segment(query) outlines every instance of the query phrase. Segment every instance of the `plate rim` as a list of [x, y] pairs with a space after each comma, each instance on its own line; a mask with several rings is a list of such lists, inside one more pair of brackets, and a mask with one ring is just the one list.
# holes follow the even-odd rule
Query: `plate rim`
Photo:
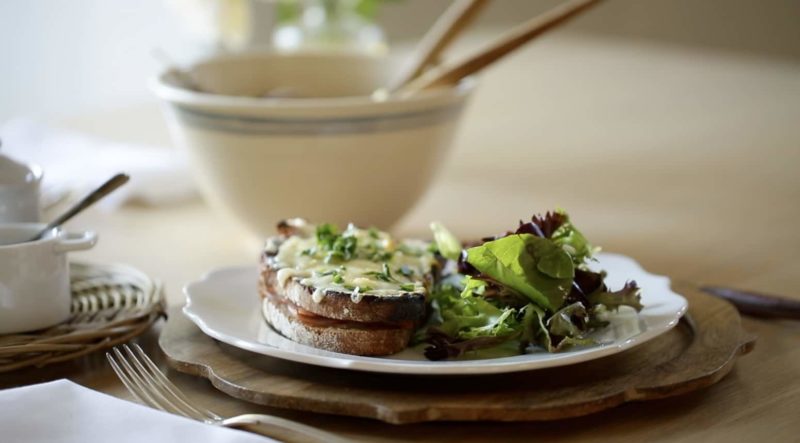
[[494, 359], [475, 360], [481, 365], [464, 365], [468, 360], [434, 362], [428, 361], [408, 361], [375, 357], [357, 356], [339, 353], [334, 356], [318, 355], [283, 349], [264, 343], [257, 343], [221, 332], [212, 327], [196, 312], [192, 311], [191, 288], [209, 280], [220, 274], [236, 272], [249, 272], [257, 269], [257, 265], [240, 265], [216, 267], [203, 274], [200, 278], [186, 283], [182, 289], [186, 302], [181, 311], [188, 318], [205, 334], [214, 339], [244, 350], [280, 359], [323, 367], [379, 373], [414, 375], [468, 375], [495, 374], [536, 370], [571, 365], [603, 358], [643, 344], [673, 329], [688, 310], [688, 300], [682, 295], [672, 290], [671, 281], [667, 276], [650, 273], [631, 257], [620, 254], [604, 252], [598, 255], [625, 261], [637, 268], [639, 272], [650, 278], [665, 280], [665, 288], [669, 291], [671, 296], [679, 298], [682, 306], [672, 316], [663, 329], [645, 331], [615, 344], [603, 344], [590, 348], [591, 353], [563, 353], [561, 358], [532, 361], [500, 361], [489, 364], [485, 363]]

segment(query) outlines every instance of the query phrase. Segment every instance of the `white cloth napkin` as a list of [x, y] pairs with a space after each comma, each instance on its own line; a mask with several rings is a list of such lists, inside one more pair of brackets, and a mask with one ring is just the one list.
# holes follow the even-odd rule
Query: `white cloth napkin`
[[129, 200], [135, 200], [154, 205], [169, 203], [194, 197], [196, 192], [185, 156], [178, 150], [161, 147], [145, 146], [108, 141], [81, 133], [52, 127], [37, 121], [25, 119], [12, 119], [0, 125], [0, 151], [18, 161], [38, 164], [44, 171], [42, 198], [44, 204], [55, 201], [69, 193], [76, 194], [80, 197], [118, 172], [127, 172], [132, 177], [130, 182], [97, 204], [111, 210]]
[[106, 395], [78, 385], [68, 380], [62, 380], [0, 391], [0, 440], [7, 442], [40, 442], [85, 443], [100, 442], [129, 443], [192, 442], [229, 443], [267, 443], [275, 440], [252, 433], [209, 425]]

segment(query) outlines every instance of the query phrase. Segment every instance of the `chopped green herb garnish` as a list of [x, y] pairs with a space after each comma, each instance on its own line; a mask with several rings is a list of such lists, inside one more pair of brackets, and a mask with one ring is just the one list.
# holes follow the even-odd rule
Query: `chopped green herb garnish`
[[391, 271], [387, 263], [383, 263], [383, 267], [381, 272], [375, 271], [365, 273], [365, 275], [368, 275], [382, 281], [387, 282], [396, 282], [397, 280], [392, 276]]
[[370, 238], [375, 239], [379, 239], [379, 231], [378, 229], [374, 227], [370, 227], [368, 230], [368, 234]]
[[325, 262], [329, 263], [333, 262], [346, 261], [356, 258], [357, 239], [351, 236], [345, 237], [340, 236], [335, 241], [331, 249], [325, 258]]
[[401, 290], [409, 292], [414, 292], [416, 287], [415, 284], [409, 283], [407, 284], [402, 284], [400, 287]]
[[362, 255], [371, 261], [375, 262], [390, 261], [393, 255], [393, 252], [385, 250], [375, 242], [371, 242], [362, 246]]
[[338, 227], [335, 225], [326, 223], [319, 225], [316, 229], [316, 236], [317, 242], [322, 249], [329, 250], [333, 248], [333, 245], [337, 238], [339, 238]]
[[333, 282], [337, 284], [341, 284], [344, 283], [344, 278], [339, 272], [333, 274], [333, 279], [332, 277]]
[[370, 271], [372, 272], [366, 272], [365, 275], [372, 277], [373, 277], [378, 280], [386, 282], [391, 282], [391, 279], [382, 272], [374, 271]]
[[345, 236], [338, 233], [338, 229], [335, 225], [329, 224], [322, 224], [317, 227], [316, 232], [317, 245], [320, 250], [327, 253], [324, 259], [325, 263], [330, 263], [351, 260], [356, 257], [357, 249], [357, 239], [353, 236]]

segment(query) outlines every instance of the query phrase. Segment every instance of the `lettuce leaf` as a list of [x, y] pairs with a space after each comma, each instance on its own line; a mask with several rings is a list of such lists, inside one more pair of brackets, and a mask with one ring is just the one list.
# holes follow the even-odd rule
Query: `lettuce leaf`
[[625, 284], [623, 288], [617, 291], [608, 291], [603, 284], [603, 289], [595, 292], [586, 296], [589, 301], [592, 305], [603, 305], [610, 310], [615, 310], [622, 306], [629, 306], [639, 311], [644, 307], [641, 303], [640, 289], [635, 281], [630, 281]]
[[596, 251], [581, 232], [570, 222], [568, 216], [564, 213], [565, 221], [552, 234], [551, 238], [555, 244], [559, 246], [571, 256], [575, 265], [580, 265], [590, 258]]
[[541, 216], [534, 215], [529, 222], [521, 222], [515, 231], [484, 239], [481, 243], [467, 249], [440, 224], [432, 223], [436, 246], [442, 256], [449, 260], [450, 273], [444, 273], [431, 291], [431, 312], [425, 326], [416, 332], [415, 340], [429, 344], [425, 351], [427, 357], [434, 360], [459, 357], [469, 352], [472, 359], [483, 355], [500, 355], [514, 351], [523, 352], [532, 345], [550, 352], [557, 352], [569, 347], [594, 344], [587, 334], [597, 328], [607, 326], [602, 313], [625, 305], [641, 310], [640, 291], [635, 282], [629, 282], [619, 291], [610, 291], [605, 283], [605, 273], [590, 271], [586, 265], [596, 250], [573, 224], [564, 211], [554, 211]]
[[[431, 314], [427, 323], [415, 336], [415, 342], [426, 342], [431, 345], [424, 351], [427, 357], [434, 360], [457, 357], [467, 352], [494, 347], [517, 338], [521, 332], [521, 326], [516, 317], [517, 311], [511, 307], [499, 308], [480, 295], [463, 295], [465, 289], [449, 284], [441, 284], [431, 291]], [[464, 284], [483, 288], [484, 283], [479, 280], [471, 280], [467, 277]]]
[[517, 332], [518, 327], [513, 316], [514, 312], [513, 308], [498, 308], [481, 296], [463, 296], [455, 287], [445, 287], [436, 292], [435, 297], [440, 311], [441, 323], [438, 328], [449, 336], [466, 339], [482, 336], [500, 336], [513, 334]]
[[570, 290], [575, 267], [570, 256], [550, 240], [527, 234], [515, 234], [485, 243], [466, 250], [466, 262], [482, 274], [503, 285], [527, 297], [537, 305], [553, 312], [562, 306], [565, 297]]
[[545, 324], [546, 314], [541, 308], [533, 304], [529, 304], [521, 309], [522, 325], [523, 331], [521, 337], [522, 342], [521, 347], [525, 348], [530, 344], [537, 345], [549, 351], [552, 347], [550, 335]]
[[439, 222], [431, 222], [430, 227], [434, 235], [434, 242], [440, 254], [444, 257], [450, 260], [458, 260], [462, 250], [462, 246], [459, 240]]
[[588, 313], [585, 306], [581, 302], [576, 302], [562, 308], [553, 314], [547, 321], [548, 330], [551, 334], [566, 337], [577, 337], [585, 332], [588, 317]]
[[589, 259], [596, 250], [587, 240], [583, 234], [572, 224], [567, 213], [561, 210], [553, 212], [548, 212], [543, 216], [534, 215], [529, 222], [525, 223], [521, 222], [514, 234], [529, 234], [544, 238], [551, 239], [557, 245], [565, 250], [573, 258], [573, 263], [577, 266]]
[[463, 298], [467, 298], [473, 296], [481, 296], [485, 294], [488, 286], [487, 282], [471, 276], [466, 276], [463, 282], [464, 287], [461, 292], [460, 296]]
[[568, 222], [568, 215], [562, 211], [556, 211], [554, 212], [548, 212], [543, 216], [536, 215], [532, 216], [531, 221], [526, 223], [522, 222], [521, 221], [515, 233], [519, 234], [526, 233], [538, 236], [544, 238], [551, 238], [556, 230], [561, 227], [564, 223]]
[[505, 337], [490, 337], [484, 336], [466, 340], [461, 340], [447, 335], [432, 327], [428, 335], [427, 341], [430, 345], [424, 349], [424, 355], [430, 360], [441, 360], [460, 357], [468, 352], [472, 352], [471, 357], [480, 358], [481, 351], [488, 353], [492, 351], [501, 351], [499, 352], [493, 352], [493, 357], [507, 356], [514, 355], [513, 353], [506, 351], [504, 356], [501, 348], [505, 345], [512, 344], [510, 339]]

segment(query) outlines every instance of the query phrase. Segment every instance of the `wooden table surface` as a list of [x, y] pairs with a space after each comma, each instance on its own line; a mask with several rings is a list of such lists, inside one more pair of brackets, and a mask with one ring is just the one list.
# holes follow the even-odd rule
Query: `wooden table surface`
[[[426, 235], [427, 221], [439, 219], [465, 239], [498, 232], [535, 212], [563, 206], [589, 238], [606, 250], [634, 256], [649, 270], [685, 282], [718, 284], [800, 298], [800, 74], [800, 64], [789, 61], [623, 41], [564, 36], [543, 39], [487, 73], [466, 117], [448, 165], [422, 202], [394, 228], [399, 235]], [[798, 441], [800, 428], [800, 323], [744, 318], [744, 328], [760, 336], [754, 351], [739, 360], [734, 371], [717, 385], [701, 392], [658, 402], [631, 404], [593, 416], [550, 423], [433, 423], [398, 427], [374, 421], [277, 410], [250, 405], [219, 394], [205, 381], [171, 371], [169, 376], [208, 406], [226, 413], [263, 411], [285, 416], [362, 441], [522, 441], [559, 439], [565, 441]], [[260, 244], [198, 201], [167, 207], [127, 206], [110, 214], [94, 210], [72, 224], [74, 228], [90, 227], [101, 234], [97, 248], [79, 258], [129, 263], [164, 281], [172, 308], [182, 305], [181, 285], [220, 265], [254, 263]], [[168, 143], [154, 102], [96, 115], [85, 115], [67, 122], [69, 126], [128, 141]], [[64, 377], [116, 396], [130, 398], [98, 354], [74, 362], [0, 375], [0, 388]], [[157, 356], [157, 327], [140, 341]]]

